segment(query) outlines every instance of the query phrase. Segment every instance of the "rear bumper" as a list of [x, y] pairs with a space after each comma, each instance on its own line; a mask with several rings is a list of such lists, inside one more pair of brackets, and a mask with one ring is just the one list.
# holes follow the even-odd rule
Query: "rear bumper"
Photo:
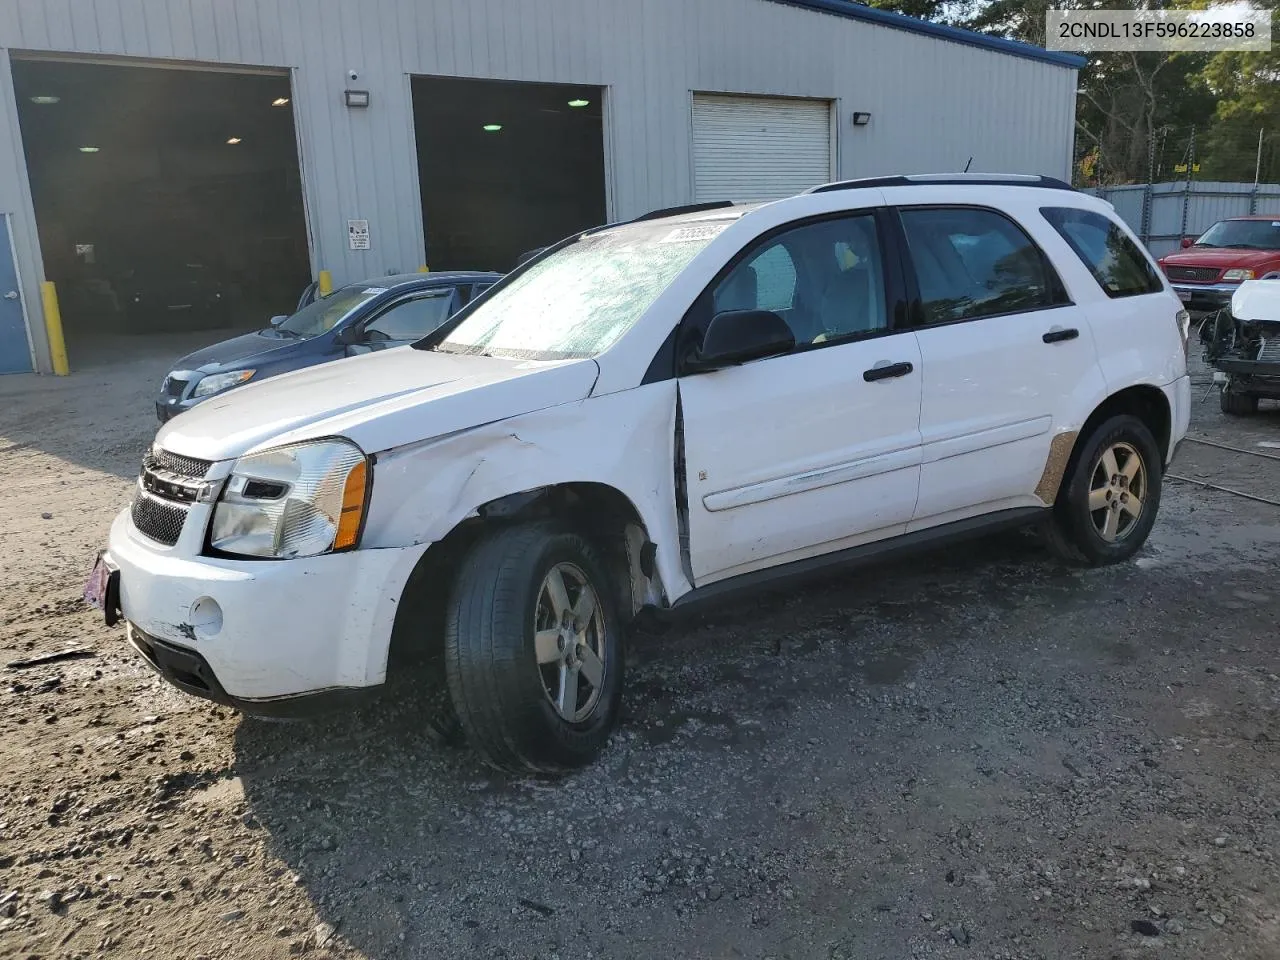
[[1172, 463], [1177, 453], [1180, 444], [1188, 432], [1191, 412], [1191, 379], [1188, 374], [1162, 387], [1168, 401], [1171, 415], [1170, 420], [1170, 433], [1168, 449], [1166, 457], [1166, 466]]

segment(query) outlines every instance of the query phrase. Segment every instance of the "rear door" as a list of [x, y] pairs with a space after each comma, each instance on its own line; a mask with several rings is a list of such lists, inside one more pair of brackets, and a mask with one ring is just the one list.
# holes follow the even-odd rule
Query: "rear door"
[[920, 361], [914, 334], [906, 327], [898, 261], [886, 255], [883, 218], [867, 210], [789, 226], [756, 240], [699, 299], [680, 329], [686, 343], [696, 343], [716, 312], [769, 309], [787, 320], [797, 343], [792, 353], [716, 370], [682, 374], [678, 383], [682, 415], [690, 563], [695, 586], [743, 573], [902, 533], [914, 510], [919, 472]]
[[[1098, 211], [1062, 206], [1042, 206], [1039, 211], [1071, 252], [1063, 251], [1064, 276], [1086, 311], [1097, 343], [1100, 366], [1109, 392], [1142, 383], [1164, 386], [1186, 375], [1187, 353], [1182, 324], [1190, 318], [1180, 316], [1183, 306], [1167, 286], [1157, 266], [1118, 219]], [[1188, 413], [1179, 409], [1180, 418]]]
[[913, 309], [922, 363], [922, 460], [919, 497], [912, 523], [913, 530], [1004, 509], [1044, 505], [1042, 481], [1049, 473], [1055, 436], [1079, 426], [1071, 422], [1082, 392], [1096, 391], [1100, 379], [1092, 336], [1080, 307], [1072, 303], [1050, 261], [1024, 227], [1005, 212], [981, 206], [903, 206], [898, 213], [915, 287]]

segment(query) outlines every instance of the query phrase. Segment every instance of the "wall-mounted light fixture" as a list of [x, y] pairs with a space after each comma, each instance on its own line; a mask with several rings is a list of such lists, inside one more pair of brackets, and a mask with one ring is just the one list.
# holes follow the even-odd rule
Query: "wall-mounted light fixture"
[[852, 121], [855, 126], [864, 126], [869, 124], [871, 120], [871, 112], [855, 111], [852, 115]]
[[344, 91], [346, 106], [350, 108], [367, 108], [370, 103], [370, 93], [366, 90], [356, 90], [348, 89]]

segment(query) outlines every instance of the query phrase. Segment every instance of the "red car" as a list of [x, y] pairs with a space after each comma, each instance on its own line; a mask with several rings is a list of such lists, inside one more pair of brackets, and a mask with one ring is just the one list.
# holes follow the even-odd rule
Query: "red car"
[[1181, 251], [1166, 255], [1158, 261], [1181, 300], [1195, 313], [1214, 312], [1230, 304], [1232, 295], [1244, 280], [1261, 278], [1272, 272], [1280, 272], [1280, 214], [1273, 216], [1249, 216], [1218, 221], [1197, 239], [1183, 238]]

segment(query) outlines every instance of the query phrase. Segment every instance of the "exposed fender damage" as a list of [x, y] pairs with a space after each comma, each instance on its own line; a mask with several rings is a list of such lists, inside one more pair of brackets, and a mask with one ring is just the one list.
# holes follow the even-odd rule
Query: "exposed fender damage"
[[[631, 502], [645, 527], [637, 542], [627, 531], [628, 560], [639, 573], [644, 531], [655, 546], [655, 577], [633, 577], [633, 602], [669, 604], [691, 588], [681, 565], [673, 469], [676, 398], [675, 381], [664, 381], [628, 391], [555, 406], [377, 455], [372, 503], [362, 543], [368, 548], [430, 544], [441, 540], [465, 519], [516, 511], [547, 488], [568, 483], [597, 483], [617, 490]], [[583, 423], [610, 423], [614, 428], [606, 434], [583, 435]]]
[[1233, 296], [1231, 305], [1206, 319], [1201, 328], [1201, 340], [1205, 349], [1205, 358], [1218, 372], [1224, 393], [1224, 409], [1234, 406], [1233, 412], [1244, 412], [1239, 405], [1256, 406], [1257, 397], [1280, 397], [1280, 279], [1245, 281]]

